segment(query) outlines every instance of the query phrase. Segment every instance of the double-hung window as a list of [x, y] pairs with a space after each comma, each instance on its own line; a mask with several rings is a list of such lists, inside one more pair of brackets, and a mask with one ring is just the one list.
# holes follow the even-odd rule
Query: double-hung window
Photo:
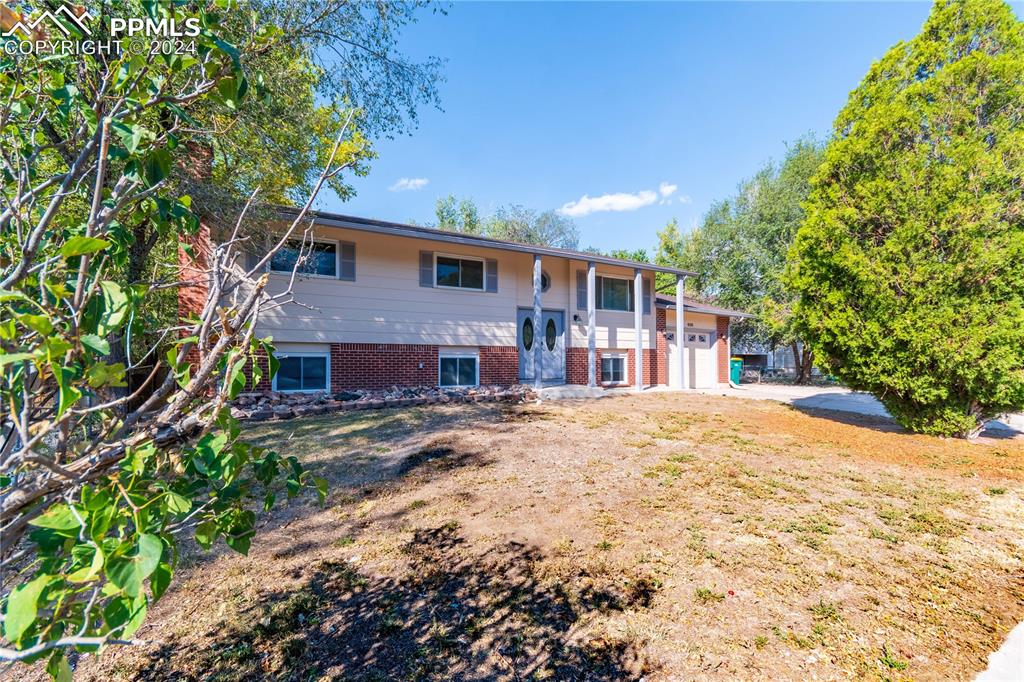
[[275, 356], [281, 364], [274, 378], [274, 390], [285, 392], [300, 392], [327, 391], [330, 385], [329, 376], [329, 353], [282, 353]]
[[475, 386], [479, 384], [479, 361], [477, 355], [465, 353], [453, 353], [443, 352], [439, 358], [439, 386]]
[[484, 291], [485, 273], [485, 264], [483, 259], [437, 255], [435, 266], [435, 284], [439, 287], [466, 289]]

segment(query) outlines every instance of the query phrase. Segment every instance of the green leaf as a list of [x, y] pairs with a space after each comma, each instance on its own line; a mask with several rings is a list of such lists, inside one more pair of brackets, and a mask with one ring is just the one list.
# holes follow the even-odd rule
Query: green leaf
[[166, 591], [170, 584], [173, 573], [172, 567], [167, 562], [160, 562], [151, 577], [150, 586], [154, 601], [158, 600]]
[[97, 546], [94, 551], [91, 564], [69, 574], [67, 578], [69, 582], [80, 583], [90, 582], [98, 576], [102, 570], [104, 563], [104, 555], [101, 549]]
[[100, 362], [90, 366], [86, 372], [86, 378], [91, 388], [112, 387], [123, 387], [127, 385], [124, 379], [125, 371], [124, 363], [116, 363], [110, 364]]
[[145, 140], [153, 137], [152, 133], [139, 124], [127, 124], [122, 121], [112, 121], [111, 127], [129, 153], [134, 154], [138, 151], [142, 144]]
[[170, 173], [172, 163], [170, 153], [165, 149], [157, 149], [148, 155], [145, 160], [143, 166], [143, 174], [148, 186], [152, 187], [166, 178]]
[[105, 239], [85, 236], [75, 236], [68, 239], [61, 247], [60, 252], [62, 256], [66, 258], [94, 253], [107, 248], [111, 243]]
[[67, 659], [63, 652], [59, 650], [52, 655], [47, 664], [46, 669], [51, 678], [55, 682], [72, 682], [73, 677], [71, 669]]
[[320, 504], [323, 504], [326, 498], [328, 491], [328, 483], [326, 479], [322, 477], [314, 476], [312, 479], [317, 492]]
[[120, 285], [113, 281], [105, 280], [100, 282], [103, 304], [103, 312], [97, 330], [100, 335], [105, 336], [119, 327], [122, 323], [128, 311], [128, 299]]
[[73, 370], [67, 367], [62, 367], [55, 364], [51, 364], [51, 368], [58, 383], [59, 394], [58, 395], [59, 399], [57, 413], [58, 418], [62, 415], [82, 397], [82, 392], [70, 382], [75, 378]]
[[43, 574], [26, 583], [20, 585], [11, 592], [8, 598], [4, 615], [4, 635], [9, 641], [17, 643], [34, 622], [38, 611], [38, 602], [42, 592], [56, 576]]
[[143, 593], [135, 597], [118, 596], [112, 599], [103, 610], [103, 620], [109, 631], [118, 629], [118, 636], [124, 638], [131, 637], [141, 624], [146, 614], [146, 600]]
[[167, 492], [167, 505], [168, 511], [177, 514], [183, 514], [189, 512], [192, 507], [192, 502], [187, 498], [179, 494], [172, 491]]
[[53, 326], [49, 318], [46, 315], [22, 314], [17, 317], [24, 325], [32, 329], [42, 335], [47, 336], [53, 332]]
[[0, 354], [0, 369], [2, 369], [5, 365], [31, 359], [34, 357], [34, 353], [23, 352], [18, 353]]
[[106, 355], [110, 353], [110, 346], [108, 341], [95, 334], [85, 334], [80, 339], [83, 345], [98, 354], [102, 355]]
[[196, 527], [195, 536], [197, 543], [205, 549], [209, 549], [218, 536], [219, 532], [216, 522], [211, 519], [200, 524]]
[[158, 536], [151, 534], [141, 534], [139, 538], [135, 554], [130, 557], [121, 558], [111, 561], [107, 568], [107, 574], [110, 580], [130, 597], [135, 598], [139, 596], [143, 582], [147, 578], [153, 573], [159, 563], [163, 550], [163, 543]]
[[42, 515], [30, 521], [29, 524], [36, 527], [52, 529], [63, 535], [68, 535], [72, 537], [77, 536], [81, 525], [77, 518], [73, 513], [68, 504], [64, 503], [60, 503], [53, 506]]
[[8, 290], [0, 289], [0, 302], [4, 301], [13, 300], [27, 300], [28, 298], [24, 293], [17, 291], [12, 291]]

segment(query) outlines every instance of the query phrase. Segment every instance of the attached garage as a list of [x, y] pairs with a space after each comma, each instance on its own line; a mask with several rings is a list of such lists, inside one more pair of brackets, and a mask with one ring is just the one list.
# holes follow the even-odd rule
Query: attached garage
[[683, 317], [684, 339], [682, 357], [685, 369], [685, 386], [681, 385], [684, 375], [680, 371], [680, 345], [676, 333], [676, 319], [677, 309], [675, 297], [659, 294], [656, 302], [658, 307], [665, 310], [664, 332], [667, 360], [666, 365], [667, 383], [672, 388], [710, 389], [728, 383], [729, 325], [731, 318], [748, 318], [749, 314], [693, 301], [688, 299], [685, 303]]

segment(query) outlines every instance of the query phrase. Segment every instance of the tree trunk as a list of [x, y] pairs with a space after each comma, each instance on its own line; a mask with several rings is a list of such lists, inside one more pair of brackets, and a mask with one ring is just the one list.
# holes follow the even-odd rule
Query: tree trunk
[[795, 369], [794, 384], [803, 385], [809, 383], [811, 378], [811, 372], [813, 365], [813, 355], [806, 343], [801, 346], [799, 342], [795, 341], [791, 343], [791, 348], [794, 357]]

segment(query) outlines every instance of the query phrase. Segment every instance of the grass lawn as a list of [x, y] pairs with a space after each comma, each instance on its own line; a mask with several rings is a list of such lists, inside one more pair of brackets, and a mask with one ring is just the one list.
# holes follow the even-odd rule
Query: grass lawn
[[465, 405], [339, 414], [254, 427], [251, 435], [301, 459], [333, 483], [326, 509], [302, 500], [267, 519], [249, 557], [187, 550], [178, 581], [137, 636], [154, 644], [80, 661], [82, 679], [509, 680], [734, 679], [970, 679], [1024, 614], [1024, 443], [1009, 440], [972, 443], [908, 435], [882, 420], [835, 414], [812, 416], [773, 402], [664, 393], [527, 406]]

